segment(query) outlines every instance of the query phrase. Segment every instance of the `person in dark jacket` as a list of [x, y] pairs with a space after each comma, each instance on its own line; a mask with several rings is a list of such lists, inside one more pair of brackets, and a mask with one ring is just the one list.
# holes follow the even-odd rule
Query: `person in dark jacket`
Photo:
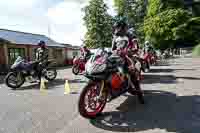
[[44, 62], [48, 60], [48, 49], [46, 47], [46, 43], [43, 41], [39, 41], [38, 45], [39, 47], [36, 51], [36, 61], [40, 62], [40, 63]]
[[36, 54], [36, 61], [40, 63], [38, 65], [36, 69], [36, 70], [38, 74], [38, 77], [40, 80], [41, 76], [42, 68], [46, 66], [44, 66], [45, 64], [48, 60], [48, 49], [47, 49], [45, 41], [39, 41], [38, 45], [39, 47], [38, 49], [37, 47]]

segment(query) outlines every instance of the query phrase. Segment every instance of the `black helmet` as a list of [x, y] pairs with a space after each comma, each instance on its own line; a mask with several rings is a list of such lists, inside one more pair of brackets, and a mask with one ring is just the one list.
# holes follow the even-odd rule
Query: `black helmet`
[[127, 27], [128, 27], [128, 25], [125, 18], [119, 18], [114, 24], [114, 28], [120, 27], [124, 27], [122, 28]]
[[41, 40], [38, 42], [38, 46], [43, 47], [47, 46], [46, 45], [45, 41]]
[[128, 26], [127, 22], [126, 22], [125, 18], [119, 18], [114, 24], [113, 28], [115, 28], [113, 30], [114, 34], [122, 34], [126, 32], [127, 32]]
[[81, 48], [87, 48], [86, 45], [83, 44], [82, 46], [81, 44]]
[[136, 35], [135, 29], [132, 27], [133, 28], [129, 28], [128, 31], [128, 36], [133, 39], [136, 38], [137, 38]]

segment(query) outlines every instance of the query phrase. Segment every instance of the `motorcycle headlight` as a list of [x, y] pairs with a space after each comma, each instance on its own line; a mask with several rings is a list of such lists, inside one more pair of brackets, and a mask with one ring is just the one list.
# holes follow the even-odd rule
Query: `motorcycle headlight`
[[96, 64], [88, 63], [86, 67], [86, 72], [89, 74], [93, 74], [100, 73], [104, 71], [105, 71], [105, 70], [107, 66], [106, 64], [100, 64], [102, 65]]

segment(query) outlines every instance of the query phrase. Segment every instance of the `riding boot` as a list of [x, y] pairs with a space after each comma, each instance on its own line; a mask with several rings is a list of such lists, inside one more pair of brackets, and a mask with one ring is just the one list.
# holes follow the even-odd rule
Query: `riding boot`
[[139, 102], [142, 104], [144, 104], [145, 103], [142, 90], [141, 91], [140, 82], [138, 80], [134, 80], [133, 83], [135, 87], [138, 98]]

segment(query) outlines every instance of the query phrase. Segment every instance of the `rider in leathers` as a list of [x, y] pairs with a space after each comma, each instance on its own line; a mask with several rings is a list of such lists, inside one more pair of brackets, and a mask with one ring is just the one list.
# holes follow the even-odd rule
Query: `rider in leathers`
[[91, 54], [90, 50], [84, 45], [81, 47], [81, 54], [85, 61], [86, 61], [90, 58]]
[[[139, 47], [138, 42], [133, 32], [133, 29], [129, 29], [128, 31], [128, 26], [126, 22], [124, 20], [120, 20], [116, 22], [114, 26], [114, 37], [112, 43], [112, 51], [116, 51], [115, 50], [119, 49], [121, 41], [120, 43], [120, 41], [118, 37], [120, 36], [122, 39], [123, 37], [123, 41], [126, 41], [127, 45], [126, 46], [128, 50], [128, 55], [132, 60], [132, 64], [133, 65], [129, 66], [129, 70], [130, 68], [134, 70], [135, 70], [135, 63], [137, 62], [137, 58], [134, 57], [138, 57], [138, 55]], [[126, 67], [124, 67], [124, 68], [126, 72], [128, 68]], [[125, 66], [127, 66], [126, 64]]]
[[41, 69], [43, 68], [45, 64], [48, 60], [48, 49], [46, 47], [46, 43], [43, 41], [39, 41], [38, 45], [39, 47], [36, 51], [36, 61], [40, 63], [38, 64], [36, 70], [38, 74], [38, 77], [40, 80], [41, 76], [41, 72], [42, 70]]
[[[117, 21], [114, 25], [114, 35], [112, 43], [112, 50], [114, 54], [116, 54], [115, 51], [119, 49], [120, 49], [121, 46], [120, 46], [122, 42], [119, 41], [122, 41], [118, 38], [120, 37], [123, 41], [123, 43], [127, 43], [126, 47], [128, 48], [128, 51], [133, 52], [137, 52], [139, 48], [137, 43], [137, 46], [134, 46], [135, 43], [133, 39], [129, 34], [128, 31], [128, 27], [127, 23], [123, 20], [119, 20], [121, 21]], [[131, 80], [134, 85], [136, 89], [138, 94], [140, 94], [137, 96], [141, 97], [142, 94], [140, 86], [140, 83], [134, 72], [135, 70], [135, 64], [133, 60], [129, 60], [131, 63], [131, 64], [129, 67], [126, 63], [124, 66], [125, 73], [130, 72], [131, 69], [132, 71], [130, 75], [131, 75]], [[130, 59], [132, 57], [128, 58]]]

